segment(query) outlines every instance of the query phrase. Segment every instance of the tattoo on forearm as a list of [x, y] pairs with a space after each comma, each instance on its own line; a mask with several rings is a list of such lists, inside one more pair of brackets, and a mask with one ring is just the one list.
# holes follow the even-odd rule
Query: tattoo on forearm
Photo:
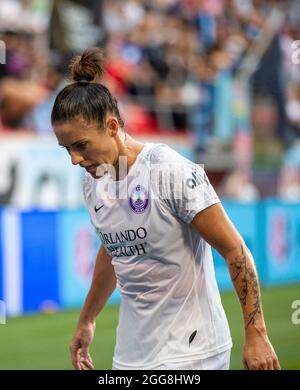
[[251, 297], [253, 300], [253, 310], [249, 313], [246, 327], [247, 329], [250, 324], [255, 325], [257, 317], [261, 314], [261, 310], [259, 288], [258, 280], [256, 275], [253, 269], [247, 266], [247, 258], [242, 245], [241, 246], [241, 254], [234, 259], [230, 264], [230, 266], [233, 272], [232, 279], [234, 283], [241, 276], [241, 289], [239, 294], [239, 298], [242, 305], [244, 307], [246, 306], [248, 298]]

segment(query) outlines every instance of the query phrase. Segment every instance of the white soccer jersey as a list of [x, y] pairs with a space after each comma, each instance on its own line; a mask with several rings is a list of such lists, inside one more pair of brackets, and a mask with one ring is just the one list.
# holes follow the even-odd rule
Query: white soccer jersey
[[228, 323], [224, 312], [215, 278], [211, 248], [189, 224], [197, 213], [214, 204], [220, 202], [202, 167], [186, 159], [166, 145], [162, 144], [146, 143], [125, 179], [115, 182], [108, 174], [99, 179], [94, 179], [87, 173], [84, 180], [84, 194], [92, 222], [107, 251], [111, 256], [117, 279], [117, 284], [121, 294], [121, 301], [113, 365], [114, 369], [153, 369], [166, 362], [178, 362], [210, 357], [230, 349], [232, 345]]

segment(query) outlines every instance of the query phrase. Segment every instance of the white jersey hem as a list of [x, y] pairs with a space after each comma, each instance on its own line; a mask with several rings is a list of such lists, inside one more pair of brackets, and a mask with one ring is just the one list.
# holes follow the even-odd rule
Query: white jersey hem
[[184, 355], [170, 356], [166, 356], [163, 360], [159, 360], [148, 364], [128, 364], [117, 361], [114, 357], [113, 362], [113, 369], [120, 370], [150, 370], [154, 369], [159, 366], [166, 363], [177, 363], [209, 358], [214, 356], [220, 353], [226, 352], [228, 350], [232, 348], [232, 338], [227, 343], [212, 350], [194, 354]]

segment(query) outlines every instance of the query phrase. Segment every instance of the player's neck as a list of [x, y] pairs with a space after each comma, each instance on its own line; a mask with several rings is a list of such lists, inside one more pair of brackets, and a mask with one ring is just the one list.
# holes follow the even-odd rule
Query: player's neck
[[[122, 146], [120, 149], [119, 160], [116, 167], [116, 178], [117, 180], [121, 180], [125, 177], [118, 177], [123, 174], [121, 173], [120, 172], [120, 166], [119, 168], [120, 157], [125, 157], [126, 162], [127, 166], [126, 173], [127, 174], [131, 166], [133, 165], [137, 158], [139, 154], [142, 150], [144, 146], [144, 144], [136, 140], [127, 134]], [[122, 171], [125, 173], [123, 169]]]

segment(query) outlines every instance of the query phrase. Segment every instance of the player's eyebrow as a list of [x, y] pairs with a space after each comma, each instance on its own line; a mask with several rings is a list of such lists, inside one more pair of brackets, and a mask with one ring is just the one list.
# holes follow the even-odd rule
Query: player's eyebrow
[[[82, 142], [88, 141], [86, 139], [82, 139], [77, 141], [76, 141], [69, 146], [74, 146]], [[59, 145], [63, 147], [67, 147], [68, 146], [59, 143]]]

